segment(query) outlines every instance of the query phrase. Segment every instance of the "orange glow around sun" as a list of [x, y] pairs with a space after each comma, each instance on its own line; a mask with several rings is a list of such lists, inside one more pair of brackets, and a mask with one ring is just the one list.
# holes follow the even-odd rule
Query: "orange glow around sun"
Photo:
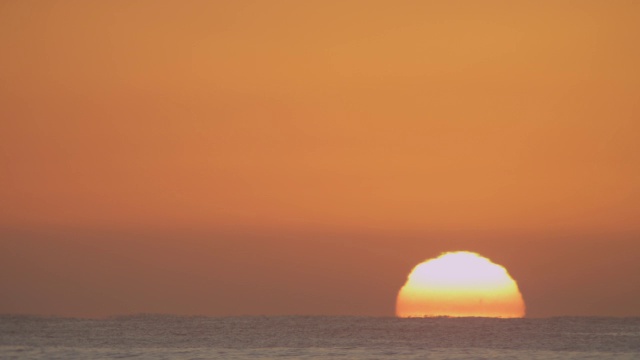
[[488, 259], [472, 252], [461, 251], [444, 253], [437, 258], [428, 260], [416, 266], [409, 275], [407, 281], [401, 289], [397, 298], [396, 311], [397, 317], [425, 317], [440, 316], [463, 317], [491, 317], [512, 318], [523, 317], [525, 313], [525, 304], [517, 285], [505, 268], [492, 262]]

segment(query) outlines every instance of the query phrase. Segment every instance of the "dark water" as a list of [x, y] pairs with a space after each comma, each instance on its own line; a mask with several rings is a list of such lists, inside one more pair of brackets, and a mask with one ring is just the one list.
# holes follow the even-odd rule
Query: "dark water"
[[15, 316], [0, 316], [0, 358], [5, 359], [103, 359], [126, 358], [155, 359], [209, 359], [218, 358], [241, 359], [313, 358], [324, 359], [564, 359], [606, 358], [640, 359], [640, 318], [597, 318], [577, 317], [533, 319], [446, 318], [410, 319], [354, 317], [187, 317], [157, 315], [141, 315], [100, 320]]

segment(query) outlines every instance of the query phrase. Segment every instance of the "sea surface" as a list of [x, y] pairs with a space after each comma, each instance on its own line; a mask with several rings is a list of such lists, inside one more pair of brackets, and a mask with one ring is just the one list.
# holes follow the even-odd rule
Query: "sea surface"
[[640, 359], [640, 318], [610, 318], [568, 317], [537, 319], [442, 318], [408, 319], [363, 317], [286, 316], [282, 317], [191, 317], [156, 315], [141, 315], [100, 319], [80, 319], [0, 315], [0, 359], [290, 359], [303, 358], [326, 359]]

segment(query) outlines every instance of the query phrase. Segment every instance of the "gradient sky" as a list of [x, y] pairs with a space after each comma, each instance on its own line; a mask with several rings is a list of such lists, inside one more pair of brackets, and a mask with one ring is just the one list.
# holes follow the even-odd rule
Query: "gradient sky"
[[443, 251], [475, 250], [508, 269], [522, 290], [529, 316], [586, 315], [640, 316], [640, 24], [640, 2], [629, 1], [52, 1], [0, 0], [0, 313], [94, 316], [144, 312], [219, 315], [266, 314], [393, 315], [396, 294], [414, 265]]

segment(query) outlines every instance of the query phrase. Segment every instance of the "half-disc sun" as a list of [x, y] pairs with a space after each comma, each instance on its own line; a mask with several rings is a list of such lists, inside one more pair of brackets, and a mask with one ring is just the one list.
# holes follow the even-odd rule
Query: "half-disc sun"
[[416, 266], [409, 275], [407, 281], [398, 294], [396, 306], [396, 314], [400, 317], [423, 317], [440, 316], [463, 317], [467, 316], [482, 317], [501, 317], [506, 318], [523, 317], [525, 313], [525, 305], [521, 294], [516, 283], [510, 276], [505, 268], [492, 262], [488, 259], [472, 252], [449, 252], [424, 262]]

